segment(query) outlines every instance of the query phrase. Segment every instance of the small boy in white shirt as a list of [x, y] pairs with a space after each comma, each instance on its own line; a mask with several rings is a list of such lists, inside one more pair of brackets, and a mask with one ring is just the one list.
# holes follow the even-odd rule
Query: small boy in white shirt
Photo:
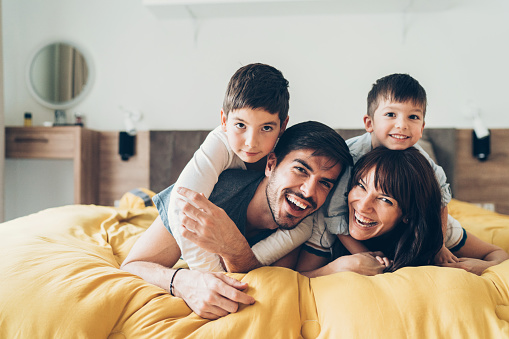
[[[442, 192], [442, 226], [444, 234], [444, 244], [435, 258], [436, 264], [459, 261], [452, 253], [460, 249], [466, 241], [466, 233], [458, 221], [448, 215], [447, 206], [451, 199], [450, 188], [444, 172], [417, 143], [422, 136], [427, 103], [426, 93], [423, 87], [413, 78], [407, 74], [391, 74], [376, 81], [368, 95], [368, 113], [362, 118], [367, 132], [363, 135], [346, 140], [355, 164], [359, 158], [378, 146], [382, 146], [394, 150], [402, 150], [411, 147], [415, 147], [428, 159], [434, 170]], [[354, 242], [346, 243], [342, 239], [348, 235], [348, 225], [346, 196], [348, 189], [349, 173], [345, 173], [340, 180], [328, 206], [324, 208], [322, 225], [332, 234], [337, 234], [339, 238], [351, 253], [361, 252], [367, 250], [364, 246], [348, 236]], [[317, 239], [321, 238], [321, 244], [331, 244], [334, 239], [329, 237], [326, 242], [322, 239], [326, 236], [322, 226], [317, 228], [313, 231], [313, 236], [307, 245], [316, 251], [310, 251], [318, 255]]]
[[[288, 82], [280, 71], [271, 66], [257, 63], [241, 67], [230, 79], [221, 111], [221, 125], [211, 132], [183, 170], [175, 184], [170, 196], [168, 215], [172, 234], [180, 248], [182, 257], [191, 269], [197, 269], [213, 272], [221, 272], [225, 270], [218, 255], [206, 251], [182, 236], [179, 230], [180, 223], [179, 216], [180, 211], [176, 202], [178, 195], [176, 187], [184, 187], [201, 193], [208, 199], [220, 175], [226, 169], [238, 168], [248, 170], [265, 170], [267, 156], [273, 149], [279, 137], [284, 131], [288, 122], [289, 101]], [[304, 221], [292, 230], [279, 230], [254, 246], [253, 252], [262, 265], [270, 265], [275, 259], [266, 256], [265, 246], [279, 249], [284, 254], [306, 241], [310, 237], [312, 230], [312, 219]]]

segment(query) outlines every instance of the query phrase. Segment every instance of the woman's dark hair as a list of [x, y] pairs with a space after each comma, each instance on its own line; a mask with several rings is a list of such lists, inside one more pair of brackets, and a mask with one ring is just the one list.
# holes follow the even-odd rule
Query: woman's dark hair
[[378, 237], [364, 241], [370, 250], [381, 250], [393, 263], [384, 271], [391, 272], [406, 266], [430, 265], [443, 244], [443, 238], [441, 216], [441, 192], [434, 172], [428, 161], [414, 146], [404, 150], [392, 150], [382, 147], [378, 147], [365, 155], [356, 163], [350, 183], [350, 188], [368, 174], [370, 170], [374, 168], [374, 181], [375, 187], [396, 200], [402, 212], [402, 218], [392, 230]]

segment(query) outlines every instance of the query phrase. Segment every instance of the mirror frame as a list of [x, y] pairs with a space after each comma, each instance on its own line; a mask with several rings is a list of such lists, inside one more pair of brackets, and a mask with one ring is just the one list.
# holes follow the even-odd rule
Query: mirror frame
[[[95, 70], [90, 53], [80, 45], [65, 39], [54, 39], [40, 45], [30, 54], [26, 68], [25, 77], [25, 81], [29, 91], [32, 96], [37, 102], [46, 107], [57, 110], [59, 109], [64, 110], [73, 107], [86, 97], [91, 90], [93, 84], [95, 79]], [[37, 55], [46, 47], [56, 43], [67, 44], [78, 50], [83, 56], [87, 64], [88, 72], [88, 79], [82, 91], [77, 96], [70, 100], [62, 103], [57, 103], [49, 101], [39, 96], [35, 90], [32, 82], [31, 75], [32, 66]]]

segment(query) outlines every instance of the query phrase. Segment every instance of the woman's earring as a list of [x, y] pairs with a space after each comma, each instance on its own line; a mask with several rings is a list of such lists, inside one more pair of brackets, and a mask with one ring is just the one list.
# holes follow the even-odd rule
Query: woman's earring
[[409, 221], [407, 217], [404, 217], [403, 220], [404, 223], [408, 224]]

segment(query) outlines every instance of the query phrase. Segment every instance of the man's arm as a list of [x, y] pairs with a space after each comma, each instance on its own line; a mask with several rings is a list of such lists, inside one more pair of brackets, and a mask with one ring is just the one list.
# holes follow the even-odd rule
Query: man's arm
[[187, 239], [209, 252], [218, 254], [223, 260], [226, 269], [230, 272], [241, 273], [249, 271], [262, 266], [255, 256], [245, 237], [241, 233], [235, 224], [229, 217], [224, 210], [215, 205], [202, 195], [191, 190], [180, 187], [177, 192], [187, 198], [191, 203], [181, 200], [177, 202], [183, 214], [181, 217], [181, 234]]
[[[176, 274], [173, 284], [173, 291], [175, 296], [182, 298], [191, 309], [200, 316], [209, 319], [215, 319], [237, 311], [239, 302], [245, 304], [254, 304], [254, 298], [240, 291], [247, 289], [247, 284], [238, 281], [221, 273], [207, 273], [199, 271], [181, 270]], [[172, 268], [180, 257], [180, 251], [177, 244], [172, 236], [164, 226], [159, 216], [150, 227], [142, 235], [135, 244], [122, 264], [121, 269], [136, 275], [148, 282], [164, 289], [169, 292], [170, 282], [176, 271]]]

